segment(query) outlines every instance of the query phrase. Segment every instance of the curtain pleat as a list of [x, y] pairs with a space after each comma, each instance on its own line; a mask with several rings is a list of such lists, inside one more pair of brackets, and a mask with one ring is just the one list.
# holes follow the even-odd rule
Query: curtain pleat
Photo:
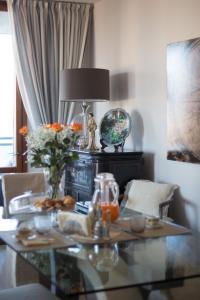
[[71, 3], [37, 0], [7, 0], [14, 40], [14, 48], [18, 81], [23, 101], [30, 123], [33, 128], [42, 123], [50, 123], [58, 121], [64, 123], [69, 123], [74, 113], [75, 104], [70, 102], [59, 103], [59, 71], [66, 68], [76, 68], [82, 66], [83, 58], [87, 40], [87, 35], [92, 13], [92, 4], [87, 4]]

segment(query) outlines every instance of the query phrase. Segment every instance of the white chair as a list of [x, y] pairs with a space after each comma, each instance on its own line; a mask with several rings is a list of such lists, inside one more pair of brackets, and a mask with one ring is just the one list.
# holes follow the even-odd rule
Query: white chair
[[147, 215], [155, 216], [159, 216], [161, 218], [167, 218], [168, 214], [168, 209], [173, 199], [174, 191], [179, 187], [174, 184], [163, 183], [159, 183], [146, 180], [132, 180], [128, 182], [125, 188], [124, 197], [121, 204], [127, 208], [135, 210]]
[[[27, 191], [31, 191], [35, 193], [45, 192], [45, 182], [44, 173], [38, 172], [36, 173], [14, 173], [4, 174], [2, 177], [2, 191], [4, 199], [4, 213], [5, 217], [9, 217], [9, 203], [11, 199]], [[12, 249], [8, 247], [6, 254], [5, 277], [10, 278], [6, 280], [9, 281], [11, 287], [15, 287], [19, 285], [35, 282], [38, 282], [39, 278], [38, 277], [38, 273], [28, 264], [20, 257]]]
[[19, 287], [2, 290], [0, 290], [0, 299], [5, 300], [14, 300], [18, 299], [23, 300], [33, 300], [37, 299], [48, 300], [57, 300], [59, 299], [50, 292], [43, 286], [40, 284], [26, 284], [28, 285], [19, 286]]
[[33, 173], [11, 173], [2, 175], [2, 190], [4, 201], [4, 211], [5, 217], [9, 217], [9, 203], [11, 199], [28, 191], [32, 191], [32, 193], [38, 193], [45, 192], [45, 178], [43, 173], [41, 172], [37, 172]]

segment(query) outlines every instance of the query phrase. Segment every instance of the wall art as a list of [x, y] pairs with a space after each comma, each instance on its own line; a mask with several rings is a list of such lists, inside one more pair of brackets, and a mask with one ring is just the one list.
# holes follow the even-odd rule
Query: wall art
[[167, 85], [168, 95], [167, 124], [168, 141], [167, 158], [171, 160], [199, 163], [200, 161], [200, 38], [193, 39], [172, 43], [167, 46]]

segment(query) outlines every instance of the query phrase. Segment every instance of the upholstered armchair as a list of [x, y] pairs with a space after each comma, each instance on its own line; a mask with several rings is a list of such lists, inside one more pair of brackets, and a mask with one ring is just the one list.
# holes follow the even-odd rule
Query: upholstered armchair
[[158, 216], [163, 219], [168, 219], [168, 208], [172, 202], [174, 193], [178, 186], [174, 184], [164, 183], [159, 183], [146, 180], [132, 180], [126, 184], [125, 190], [123, 199], [120, 206], [138, 211], [146, 215], [154, 216]]

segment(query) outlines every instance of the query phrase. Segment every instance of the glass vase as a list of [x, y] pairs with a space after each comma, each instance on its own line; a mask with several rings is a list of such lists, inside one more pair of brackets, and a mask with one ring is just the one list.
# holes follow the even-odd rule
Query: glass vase
[[64, 193], [63, 180], [62, 180], [64, 173], [65, 172], [59, 169], [54, 166], [47, 168], [44, 169], [44, 171], [46, 182], [46, 193], [49, 199], [63, 199], [64, 195]]
[[88, 143], [88, 114], [87, 110], [88, 110], [89, 106], [88, 104], [84, 102], [81, 106], [82, 110], [82, 112], [76, 115], [72, 120], [70, 125], [73, 130], [78, 133], [79, 137], [77, 143], [80, 149], [84, 149], [87, 147]]

